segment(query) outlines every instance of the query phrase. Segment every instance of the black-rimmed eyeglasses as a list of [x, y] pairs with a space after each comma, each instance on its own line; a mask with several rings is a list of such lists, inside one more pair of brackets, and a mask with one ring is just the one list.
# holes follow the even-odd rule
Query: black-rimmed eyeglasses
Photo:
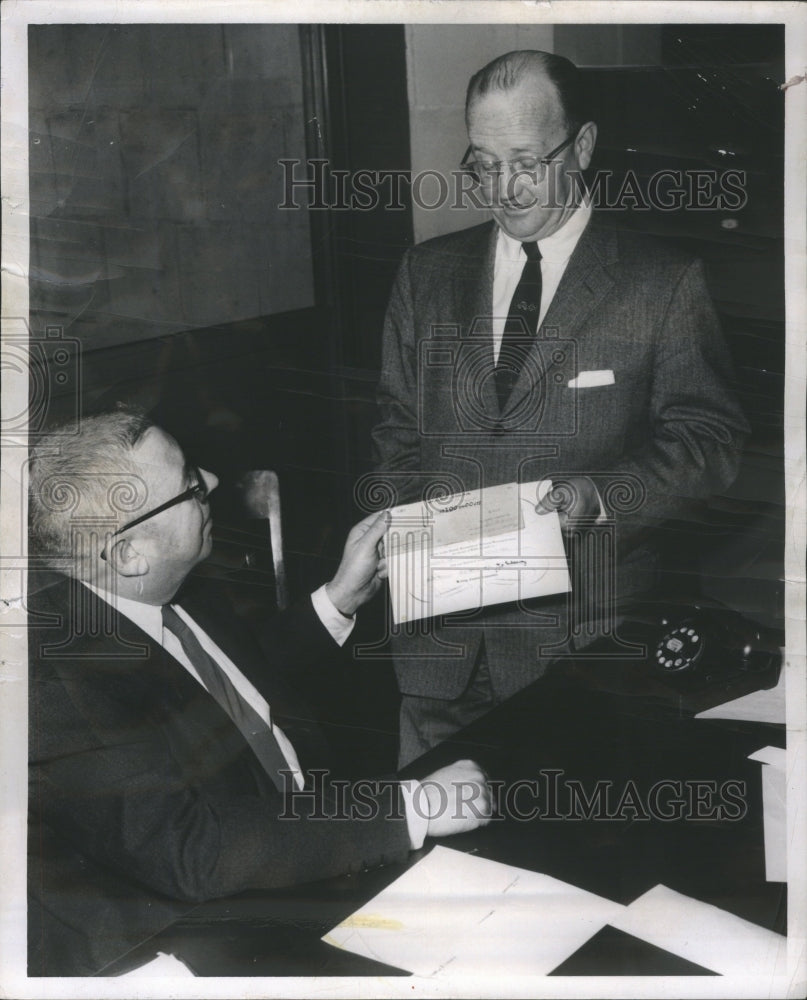
[[472, 145], [468, 147], [460, 165], [462, 171], [469, 174], [480, 184], [488, 183], [498, 178], [502, 174], [504, 166], [508, 168], [512, 175], [523, 173], [534, 175], [536, 184], [542, 182], [546, 175], [548, 165], [576, 139], [577, 132], [566, 138], [559, 146], [542, 157], [535, 154], [525, 153], [511, 160], [487, 160], [474, 157]]
[[190, 499], [194, 499], [201, 503], [206, 502], [210, 492], [198, 468], [192, 468], [192, 473], [196, 481], [192, 486], [152, 510], [133, 519], [117, 529], [111, 537], [115, 537], [126, 530], [144, 522], [169, 509]]

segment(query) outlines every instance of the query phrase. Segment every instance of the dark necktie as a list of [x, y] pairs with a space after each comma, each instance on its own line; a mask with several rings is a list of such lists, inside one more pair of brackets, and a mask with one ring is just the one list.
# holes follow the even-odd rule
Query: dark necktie
[[505, 327], [495, 372], [495, 379], [500, 408], [504, 407], [523, 366], [533, 338], [537, 331], [542, 289], [541, 254], [536, 242], [521, 243], [527, 256], [519, 282], [514, 293]]
[[271, 729], [252, 707], [238, 692], [223, 670], [203, 648], [190, 628], [169, 604], [162, 607], [162, 618], [165, 627], [177, 637], [190, 662], [199, 675], [208, 691], [236, 725], [258, 758], [264, 769], [279, 790], [284, 792], [284, 781], [281, 772], [290, 768]]

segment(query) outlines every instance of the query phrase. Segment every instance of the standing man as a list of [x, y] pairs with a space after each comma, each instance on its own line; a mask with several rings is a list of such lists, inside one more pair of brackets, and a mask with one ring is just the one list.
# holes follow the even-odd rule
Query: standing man
[[61, 570], [29, 587], [29, 829], [28, 966], [30, 975], [95, 975], [201, 902], [242, 892], [315, 880], [404, 857], [425, 838], [473, 829], [490, 817], [489, 793], [480, 769], [469, 760], [451, 765], [418, 782], [371, 781], [343, 788], [335, 799], [320, 734], [290, 688], [295, 677], [333, 656], [352, 628], [354, 611], [378, 589], [385, 570], [376, 550], [383, 531], [383, 514], [353, 528], [335, 578], [251, 637], [214, 592], [194, 588], [188, 574], [211, 552], [211, 519], [207, 498], [218, 482], [213, 474], [189, 465], [176, 441], [140, 414], [122, 411], [91, 417], [40, 440], [30, 468], [31, 523], [36, 552]]
[[657, 562], [650, 530], [667, 518], [684, 516], [694, 502], [727, 487], [735, 477], [747, 425], [729, 389], [730, 363], [699, 263], [639, 235], [608, 230], [585, 200], [581, 174], [592, 160], [598, 130], [586, 108], [578, 70], [565, 58], [538, 51], [515, 51], [499, 57], [471, 77], [465, 101], [469, 145], [463, 161], [494, 221], [429, 241], [406, 253], [388, 307], [378, 399], [382, 416], [373, 433], [379, 469], [397, 490], [399, 503], [417, 500], [435, 480], [463, 490], [550, 478], [555, 485], [551, 500], [566, 527], [587, 523], [593, 531], [611, 531], [613, 562], [579, 560], [569, 544], [572, 596], [489, 607], [432, 621], [430, 634], [393, 636], [394, 663], [402, 697], [400, 763], [410, 760], [540, 676], [552, 660], [585, 643], [585, 629], [570, 627], [572, 606], [577, 621], [614, 616], [613, 600], [652, 586]]

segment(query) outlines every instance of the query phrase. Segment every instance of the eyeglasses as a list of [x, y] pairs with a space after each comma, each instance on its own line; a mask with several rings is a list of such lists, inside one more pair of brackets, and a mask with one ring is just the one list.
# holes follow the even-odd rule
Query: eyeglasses
[[501, 175], [503, 167], [507, 167], [514, 174], [525, 173], [535, 175], [535, 183], [541, 183], [545, 177], [548, 165], [565, 149], [576, 139], [576, 133], [566, 138], [561, 144], [544, 156], [525, 153], [512, 160], [480, 160], [473, 157], [473, 147], [469, 146], [460, 165], [462, 171], [469, 174], [480, 184], [491, 182]]
[[194, 467], [191, 471], [196, 481], [194, 485], [150, 511], [128, 522], [116, 530], [111, 537], [115, 537], [126, 530], [152, 518], [170, 508], [191, 499], [195, 499], [201, 503], [206, 502], [210, 492], [198, 468]]

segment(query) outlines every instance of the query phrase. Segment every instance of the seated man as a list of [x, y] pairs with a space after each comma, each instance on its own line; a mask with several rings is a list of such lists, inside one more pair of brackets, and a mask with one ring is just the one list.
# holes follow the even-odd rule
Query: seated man
[[[469, 830], [488, 821], [491, 801], [482, 771], [470, 761], [461, 761], [418, 782], [361, 782], [343, 791], [335, 808], [316, 727], [297, 710], [283, 677], [322, 660], [347, 638], [355, 610], [376, 591], [387, 570], [377, 554], [385, 516], [372, 516], [351, 530], [335, 578], [286, 614], [276, 615], [256, 642], [210, 594], [194, 591], [187, 575], [211, 550], [211, 524], [207, 496], [218, 482], [212, 473], [190, 467], [176, 441], [137, 412], [120, 411], [85, 419], [72, 435], [56, 432], [36, 447], [29, 474], [33, 548], [59, 571], [29, 586], [30, 728], [29, 767], [29, 975], [93, 975], [199, 903], [250, 889], [266, 889], [327, 877], [404, 857], [425, 838]], [[311, 788], [309, 768], [319, 768]]]

